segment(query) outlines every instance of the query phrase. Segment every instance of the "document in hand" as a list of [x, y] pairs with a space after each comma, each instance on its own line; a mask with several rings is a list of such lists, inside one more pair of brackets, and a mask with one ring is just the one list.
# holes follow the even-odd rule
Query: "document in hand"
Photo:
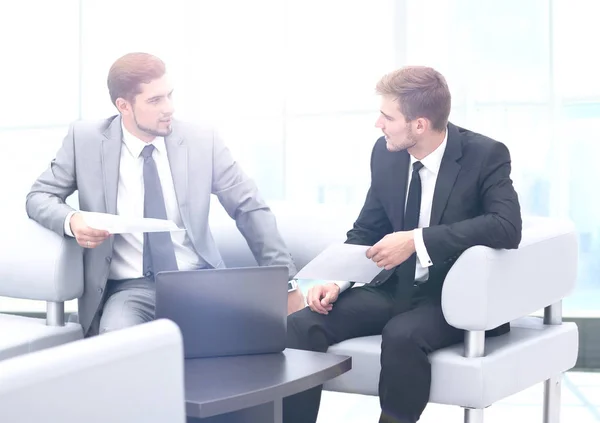
[[84, 220], [88, 226], [95, 229], [106, 230], [111, 234], [132, 233], [157, 232], [168, 232], [181, 231], [185, 230], [178, 227], [173, 221], [167, 220], [147, 218], [133, 218], [103, 213], [87, 212], [83, 212], [83, 216]]
[[376, 263], [366, 257], [366, 252], [369, 247], [365, 246], [349, 244], [334, 244], [327, 248], [304, 267], [295, 277], [296, 279], [346, 281], [361, 283], [370, 283], [383, 269], [378, 267]]

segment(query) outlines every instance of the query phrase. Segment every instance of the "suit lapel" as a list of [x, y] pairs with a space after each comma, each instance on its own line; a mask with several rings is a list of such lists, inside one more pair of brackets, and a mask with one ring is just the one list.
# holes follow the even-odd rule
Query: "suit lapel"
[[457, 127], [450, 123], [448, 125], [448, 136], [446, 149], [443, 157], [437, 179], [433, 198], [431, 215], [430, 220], [430, 226], [434, 226], [439, 224], [457, 177], [461, 168], [460, 164], [456, 161], [462, 156], [462, 148], [460, 136]]
[[184, 142], [183, 138], [174, 131], [165, 140], [168, 158], [179, 208], [183, 223], [186, 228], [190, 228], [188, 196], [188, 151], [187, 146]]
[[103, 134], [101, 158], [102, 163], [105, 204], [106, 212], [110, 214], [116, 214], [117, 194], [119, 174], [120, 155], [122, 142], [121, 116], [117, 116]]

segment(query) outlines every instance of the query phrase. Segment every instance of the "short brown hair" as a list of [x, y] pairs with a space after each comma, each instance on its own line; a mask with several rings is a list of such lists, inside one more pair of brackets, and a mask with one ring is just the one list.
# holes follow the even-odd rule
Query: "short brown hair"
[[376, 87], [376, 92], [381, 95], [388, 95], [396, 98], [401, 112], [408, 121], [423, 117], [431, 121], [433, 129], [441, 131], [447, 126], [451, 105], [451, 96], [445, 78], [438, 72], [432, 68], [423, 66], [407, 66], [387, 74], [381, 78]]
[[163, 61], [157, 57], [147, 53], [138, 53], [129, 53], [117, 59], [111, 67], [108, 74], [107, 83], [111, 100], [116, 106], [116, 100], [121, 97], [129, 101], [133, 101], [136, 95], [141, 93], [140, 84], [145, 83], [149, 83], [153, 80], [162, 77], [166, 72], [166, 67]]

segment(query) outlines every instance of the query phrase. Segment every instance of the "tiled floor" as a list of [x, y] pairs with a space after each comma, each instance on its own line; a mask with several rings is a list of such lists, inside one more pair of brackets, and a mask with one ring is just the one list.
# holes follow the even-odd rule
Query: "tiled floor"
[[[600, 423], [600, 373], [591, 373], [569, 372], [564, 376], [562, 385], [561, 414], [561, 423]], [[324, 392], [319, 415], [318, 423], [377, 423], [379, 415], [379, 407], [378, 398], [358, 395]], [[484, 423], [529, 423], [542, 422], [543, 385], [538, 385], [506, 399], [486, 409], [484, 415]], [[429, 404], [418, 423], [463, 423], [463, 410], [458, 407]]]

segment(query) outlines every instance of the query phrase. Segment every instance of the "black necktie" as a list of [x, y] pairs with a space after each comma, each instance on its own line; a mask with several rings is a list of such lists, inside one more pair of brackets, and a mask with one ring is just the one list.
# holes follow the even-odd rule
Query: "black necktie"
[[[144, 276], [149, 279], [154, 280], [154, 275], [161, 271], [178, 270], [173, 243], [169, 232], [155, 232], [151, 233], [144, 233], [143, 258], [143, 268]], [[161, 185], [156, 164], [152, 156], [155, 147], [152, 144], [145, 146], [141, 154], [144, 160], [143, 170], [144, 190], [144, 217], [148, 218], [167, 219], [166, 209]]]
[[[416, 253], [414, 253], [403, 263], [399, 265], [396, 269], [397, 284], [396, 289], [396, 311], [401, 312], [409, 309], [411, 300], [415, 277], [416, 265]], [[405, 209], [403, 231], [411, 231], [418, 228], [420, 211], [422, 186], [419, 171], [423, 168], [423, 164], [418, 161], [413, 163], [412, 170], [412, 175], [409, 187], [408, 196]]]
[[419, 172], [424, 166], [421, 162], [417, 161], [413, 165], [412, 175], [406, 204], [404, 222], [403, 231], [409, 231], [418, 228], [421, 200], [421, 192], [422, 188], [421, 184], [421, 180]]

